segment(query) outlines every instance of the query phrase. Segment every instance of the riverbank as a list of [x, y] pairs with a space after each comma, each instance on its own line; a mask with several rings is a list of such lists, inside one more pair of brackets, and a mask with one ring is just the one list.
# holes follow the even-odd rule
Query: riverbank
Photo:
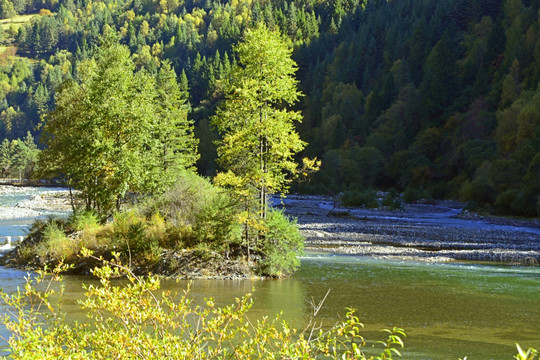
[[0, 185], [0, 194], [5, 200], [0, 206], [0, 220], [24, 218], [34, 218], [46, 215], [52, 212], [71, 211], [71, 203], [68, 189], [62, 188], [50, 188], [4, 185]]
[[[335, 207], [332, 198], [320, 196], [306, 196], [290, 195], [277, 206], [283, 208], [287, 214], [298, 219], [298, 225], [306, 240], [306, 250], [311, 251], [355, 255], [378, 259], [435, 262], [470, 261], [490, 261], [521, 265], [537, 265], [540, 261], [540, 220], [513, 219], [484, 216], [464, 211], [462, 205], [456, 202], [445, 201], [427, 204], [405, 204], [402, 210], [370, 209]], [[180, 251], [164, 250], [159, 256], [160, 262], [138, 266], [138, 273], [150, 272], [178, 278], [208, 278], [237, 279], [254, 277], [249, 267], [238, 259], [230, 260], [219, 254], [206, 253], [204, 258], [196, 251]], [[40, 193], [17, 203], [14, 207], [8, 208], [8, 214], [11, 218], [32, 216], [46, 210], [70, 210], [69, 191], [54, 189], [50, 193], [41, 189]], [[25, 264], [11, 260], [10, 266], [37, 268], [46, 263], [46, 259], [36, 260]], [[14, 193], [24, 190], [17, 188], [0, 186], [0, 191]], [[76, 273], [89, 273], [84, 262], [76, 267]]]
[[405, 204], [403, 210], [392, 211], [383, 209], [362, 209], [335, 207], [331, 198], [316, 196], [288, 196], [281, 205], [289, 215], [298, 218], [298, 224], [302, 233], [306, 238], [306, 249], [341, 254], [351, 254], [383, 259], [444, 262], [457, 261], [493, 261], [524, 265], [537, 265], [540, 261], [540, 221], [482, 216], [466, 212], [458, 202], [441, 202], [430, 204]]

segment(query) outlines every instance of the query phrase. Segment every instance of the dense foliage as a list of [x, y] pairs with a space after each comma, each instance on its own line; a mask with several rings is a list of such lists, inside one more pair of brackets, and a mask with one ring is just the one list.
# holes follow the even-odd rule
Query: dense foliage
[[54, 110], [44, 115], [43, 139], [47, 147], [41, 154], [42, 174], [49, 177], [62, 176], [68, 185], [80, 191], [85, 203], [86, 210], [93, 210], [105, 215], [110, 215], [113, 209], [120, 210], [120, 204], [129, 193], [161, 193], [176, 181], [180, 171], [192, 167], [197, 158], [196, 142], [193, 136], [193, 125], [187, 121], [179, 88], [169, 63], [164, 63], [155, 78], [143, 70], [136, 71], [127, 47], [118, 44], [109, 31], [94, 57], [80, 63], [77, 69], [80, 81], [66, 81], [57, 94]]
[[20, 181], [29, 177], [33, 172], [37, 164], [38, 158], [40, 152], [38, 149], [33, 137], [29, 131], [24, 139], [15, 139], [10, 141], [5, 137], [0, 146], [0, 164], [1, 176], [2, 178], [15, 177]]
[[201, 157], [197, 165], [202, 174], [214, 174], [216, 169], [215, 131], [208, 122], [223, 94], [222, 81], [238, 61], [232, 49], [248, 26], [260, 22], [287, 35], [294, 44], [293, 56], [299, 67], [297, 78], [304, 95], [297, 109], [302, 111], [305, 120], [298, 128], [301, 138], [309, 144], [304, 154], [323, 158], [323, 168], [311, 182], [300, 187], [302, 191], [317, 192], [362, 191], [368, 187], [389, 188], [436, 197], [453, 197], [503, 213], [532, 216], [538, 214], [539, 172], [539, 90], [540, 69], [539, 2], [535, 0], [360, 1], [356, 0], [284, 1], [267, 2], [236, 0], [228, 2], [123, 0], [108, 1], [68, 0], [25, 5], [19, 2], [4, 0], [5, 4], [12, 3], [16, 13], [36, 12], [42, 6], [41, 16], [10, 24], [3, 22], [1, 38], [7, 48], [0, 58], [0, 138], [23, 138], [29, 129], [36, 135], [40, 115], [54, 107], [53, 97], [63, 79], [78, 77], [77, 64], [92, 55], [104, 28], [112, 28], [131, 52], [136, 67], [155, 75], [164, 60], [170, 60], [184, 92], [189, 88], [190, 118], [195, 121]]

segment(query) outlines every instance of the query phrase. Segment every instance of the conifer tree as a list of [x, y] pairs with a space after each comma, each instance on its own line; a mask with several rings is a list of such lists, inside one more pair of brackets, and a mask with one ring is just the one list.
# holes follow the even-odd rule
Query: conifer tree
[[186, 92], [182, 90], [176, 79], [176, 75], [169, 61], [165, 61], [160, 69], [156, 79], [157, 99], [159, 105], [157, 111], [156, 121], [153, 132], [155, 157], [153, 183], [157, 188], [152, 190], [162, 190], [173, 183], [181, 170], [192, 168], [199, 157], [197, 150], [198, 139], [195, 138], [193, 131], [193, 122], [187, 119], [188, 108], [185, 96]]

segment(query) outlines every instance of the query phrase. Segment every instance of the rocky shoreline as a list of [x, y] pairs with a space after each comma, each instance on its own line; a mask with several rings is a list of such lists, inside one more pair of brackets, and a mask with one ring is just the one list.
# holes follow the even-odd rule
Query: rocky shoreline
[[68, 190], [60, 188], [48, 188], [45, 190], [42, 188], [6, 185], [0, 185], [0, 195], [5, 195], [16, 196], [34, 192], [41, 189], [40, 194], [30, 195], [30, 199], [25, 199], [18, 202], [13, 206], [2, 206], [5, 204], [0, 204], [0, 220], [4, 220], [22, 218], [32, 218], [46, 215], [52, 212], [67, 211], [71, 211], [71, 204]]
[[492, 261], [523, 265], [537, 265], [540, 261], [540, 221], [481, 216], [468, 213], [457, 202], [440, 202], [432, 204], [419, 204], [405, 205], [403, 210], [393, 211], [382, 209], [356, 209], [335, 207], [331, 198], [315, 196], [290, 196], [284, 200], [282, 206], [289, 215], [297, 218], [301, 231], [306, 238], [306, 249], [341, 254], [351, 254], [382, 259], [446, 262], [453, 261]]

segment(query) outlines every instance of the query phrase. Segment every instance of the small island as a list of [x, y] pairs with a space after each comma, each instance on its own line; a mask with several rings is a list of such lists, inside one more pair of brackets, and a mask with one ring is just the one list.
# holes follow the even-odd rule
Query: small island
[[195, 174], [194, 165], [199, 157], [192, 121], [188, 120], [186, 102], [171, 64], [166, 62], [155, 76], [136, 67], [128, 47], [119, 43], [114, 31], [104, 31], [99, 49], [93, 57], [78, 64], [79, 81], [67, 81], [57, 95], [55, 109], [45, 114], [42, 138], [47, 147], [39, 154], [37, 178], [56, 178], [76, 192], [70, 192], [73, 214], [67, 219], [52, 218], [34, 223], [27, 239], [3, 262], [11, 265], [35, 268], [53, 267], [61, 263], [71, 265], [70, 272], [88, 273], [102, 261], [118, 257], [136, 274], [154, 273], [185, 278], [240, 278], [258, 276], [280, 277], [290, 275], [300, 265], [296, 255], [303, 250], [303, 239], [296, 225], [281, 212], [269, 208], [268, 199], [272, 194], [288, 192], [291, 179], [319, 168], [316, 160], [305, 159], [301, 170], [294, 156], [305, 147], [293, 125], [302, 118], [298, 112], [284, 109], [283, 105], [296, 103], [299, 95], [289, 40], [262, 24], [248, 31], [235, 49], [239, 62], [224, 92], [224, 100], [211, 120], [222, 136], [217, 143], [221, 170], [212, 181]]

